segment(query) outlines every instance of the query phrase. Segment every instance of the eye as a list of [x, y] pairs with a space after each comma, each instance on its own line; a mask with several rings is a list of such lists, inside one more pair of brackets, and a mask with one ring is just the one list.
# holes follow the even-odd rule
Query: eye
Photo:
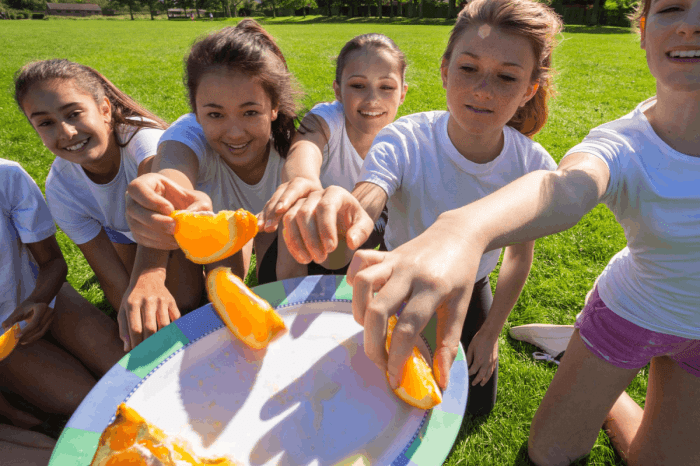
[[260, 113], [255, 110], [247, 110], [244, 114], [244, 116], [255, 116], [259, 114]]
[[381, 87], [381, 89], [386, 90], [392, 91], [396, 89], [395, 87], [387, 85], [385, 85]]
[[363, 89], [364, 87], [364, 85], [362, 84], [351, 84], [350, 87], [356, 89]]
[[463, 65], [459, 68], [462, 70], [468, 73], [475, 72], [476, 70], [476, 68], [470, 65]]
[[39, 127], [46, 127], [52, 124], [52, 122], [48, 120], [44, 120], [46, 121], [42, 121], [36, 126]]
[[207, 115], [209, 118], [216, 119], [222, 118], [224, 116], [220, 113], [218, 112], [209, 112]]
[[681, 8], [676, 6], [671, 6], [673, 7], [666, 8], [662, 10], [659, 11], [660, 14], [665, 13], [680, 11], [681, 11]]
[[72, 111], [68, 116], [68, 118], [73, 118], [78, 117], [81, 112], [79, 111]]
[[513, 82], [517, 80], [517, 79], [511, 76], [505, 75], [500, 75], [499, 77], [504, 81], [509, 82]]

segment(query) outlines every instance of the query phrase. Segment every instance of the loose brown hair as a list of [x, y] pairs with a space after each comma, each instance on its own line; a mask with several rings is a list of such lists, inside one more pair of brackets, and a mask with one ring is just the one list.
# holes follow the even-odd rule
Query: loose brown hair
[[338, 84], [341, 84], [342, 73], [348, 61], [348, 57], [353, 51], [365, 48], [372, 48], [378, 50], [386, 50], [392, 57], [396, 59], [399, 65], [401, 78], [403, 83], [405, 76], [405, 71], [407, 66], [405, 56], [393, 40], [385, 35], [377, 33], [370, 33], [357, 36], [346, 43], [341, 50], [336, 60], [336, 68], [335, 79]]
[[639, 32], [643, 27], [641, 23], [646, 20], [650, 10], [651, 5], [653, 0], [639, 0], [634, 11], [628, 17], [634, 29], [635, 29]]
[[190, 107], [196, 112], [196, 92], [203, 76], [208, 73], [220, 70], [242, 72], [258, 82], [271, 100], [272, 106], [278, 108], [278, 115], [276, 120], [272, 122], [272, 134], [275, 148], [282, 157], [286, 157], [295, 131], [295, 121], [297, 117], [296, 97], [300, 95], [296, 82], [287, 67], [286, 60], [271, 35], [252, 19], [245, 19], [233, 27], [226, 27], [205, 37], [194, 44], [185, 60], [185, 70], [184, 81], [189, 93]]
[[146, 109], [118, 88], [103, 75], [91, 67], [63, 59], [51, 59], [28, 63], [15, 73], [14, 79], [15, 89], [15, 99], [19, 107], [23, 111], [22, 102], [33, 85], [49, 80], [59, 80], [72, 81], [81, 89], [85, 90], [99, 106], [103, 97], [107, 97], [111, 105], [111, 126], [113, 130], [119, 125], [132, 126], [138, 128], [131, 135], [127, 141], [121, 142], [114, 132], [117, 144], [121, 147], [125, 147], [142, 127], [150, 128], [167, 129], [168, 125], [165, 121]]
[[463, 8], [450, 35], [443, 59], [449, 61], [457, 41], [469, 26], [486, 24], [499, 30], [521, 36], [529, 40], [532, 46], [535, 58], [535, 64], [531, 78], [532, 81], [538, 83], [539, 87], [534, 97], [518, 110], [507, 124], [528, 137], [535, 135], [545, 125], [548, 115], [548, 100], [554, 93], [552, 61], [552, 53], [557, 43], [555, 36], [561, 32], [563, 25], [560, 17], [548, 6], [533, 0], [474, 0]]

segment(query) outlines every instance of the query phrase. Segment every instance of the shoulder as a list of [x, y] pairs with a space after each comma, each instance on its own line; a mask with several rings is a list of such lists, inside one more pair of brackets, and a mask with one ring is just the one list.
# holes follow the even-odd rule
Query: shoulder
[[174, 122], [168, 129], [164, 131], [163, 137], [166, 138], [166, 137], [189, 133], [203, 133], [202, 127], [198, 122], [194, 113], [189, 113], [184, 115], [183, 115]]
[[387, 126], [378, 133], [377, 139], [384, 137], [418, 141], [427, 139], [431, 140], [436, 138], [443, 121], [450, 114], [442, 111], [432, 111], [430, 112], [424, 112], [408, 115], [400, 118]]
[[513, 156], [521, 158], [528, 170], [536, 170], [541, 169], [556, 170], [557, 164], [549, 153], [543, 146], [511, 127], [505, 125], [504, 130], [505, 135], [511, 142], [513, 148], [514, 146]]
[[644, 114], [644, 110], [655, 103], [655, 97], [639, 104], [634, 110], [618, 119], [605, 123], [591, 130], [588, 135], [584, 138], [583, 142], [597, 140], [608, 140], [617, 142], [630, 147], [637, 145], [642, 140], [648, 139], [651, 128]]
[[344, 116], [344, 109], [342, 103], [336, 100], [332, 102], [322, 102], [315, 105], [308, 113], [316, 115], [326, 120], [331, 119], [337, 119]]
[[37, 184], [34, 180], [20, 164], [16, 162], [4, 159], [0, 159], [0, 184], [8, 197], [16, 197], [27, 193], [27, 191], [35, 189], [40, 192]]

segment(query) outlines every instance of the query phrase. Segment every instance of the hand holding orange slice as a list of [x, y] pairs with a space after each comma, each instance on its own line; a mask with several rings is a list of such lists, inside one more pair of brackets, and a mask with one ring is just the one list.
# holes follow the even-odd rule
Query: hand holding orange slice
[[20, 324], [16, 323], [9, 329], [0, 336], [0, 361], [6, 358], [14, 349], [17, 345], [20, 339], [21, 333]]
[[221, 211], [217, 214], [203, 212], [173, 211], [170, 215], [176, 222], [174, 238], [189, 260], [198, 264], [208, 264], [231, 256], [237, 252], [258, 233], [257, 220], [255, 215], [243, 209], [235, 211]]
[[[442, 394], [429, 365], [417, 347], [415, 345], [411, 356], [407, 361], [400, 375], [400, 381], [399, 386], [394, 392], [397, 396], [407, 403], [417, 408], [426, 410], [431, 409], [442, 402]], [[387, 332], [386, 347], [387, 353], [389, 350], [393, 331], [398, 319], [396, 315], [389, 317]]]
[[252, 349], [263, 349], [276, 337], [286, 330], [286, 326], [281, 318], [268, 302], [256, 295], [251, 289], [247, 287], [239, 277], [232, 273], [230, 268], [224, 267], [218, 267], [207, 275], [207, 291], [210, 299], [215, 309], [230, 331]]

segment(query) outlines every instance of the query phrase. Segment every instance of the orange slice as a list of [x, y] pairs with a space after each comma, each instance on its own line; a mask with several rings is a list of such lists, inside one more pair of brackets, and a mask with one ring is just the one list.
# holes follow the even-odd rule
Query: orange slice
[[117, 409], [115, 419], [105, 430], [100, 437], [97, 450], [90, 466], [112, 466], [145, 465], [156, 464], [166, 466], [203, 466], [208, 465], [231, 466], [240, 466], [240, 464], [228, 458], [219, 458], [211, 459], [201, 458], [194, 454], [186, 441], [180, 438], [167, 436], [162, 430], [148, 422], [133, 409], [122, 403]]
[[174, 238], [189, 260], [198, 264], [208, 264], [229, 257], [237, 252], [257, 234], [257, 219], [255, 215], [243, 209], [235, 211], [221, 211], [217, 214], [185, 211], [173, 211], [170, 215], [176, 222]]
[[13, 325], [13, 326], [0, 336], [0, 361], [6, 358], [12, 352], [19, 342], [20, 336], [21, 331], [19, 322]]
[[264, 349], [275, 337], [279, 336], [287, 329], [281, 318], [268, 302], [256, 295], [251, 289], [247, 287], [239, 277], [232, 273], [230, 268], [224, 267], [217, 267], [207, 275], [207, 291], [210, 299], [215, 309], [230, 331], [252, 349]]
[[[442, 394], [429, 365], [417, 347], [414, 346], [412, 355], [407, 361], [401, 373], [399, 386], [394, 392], [397, 396], [410, 405], [420, 409], [430, 409], [442, 402]], [[389, 318], [387, 332], [386, 349], [388, 353], [390, 347], [392, 334], [398, 319], [395, 315]]]

